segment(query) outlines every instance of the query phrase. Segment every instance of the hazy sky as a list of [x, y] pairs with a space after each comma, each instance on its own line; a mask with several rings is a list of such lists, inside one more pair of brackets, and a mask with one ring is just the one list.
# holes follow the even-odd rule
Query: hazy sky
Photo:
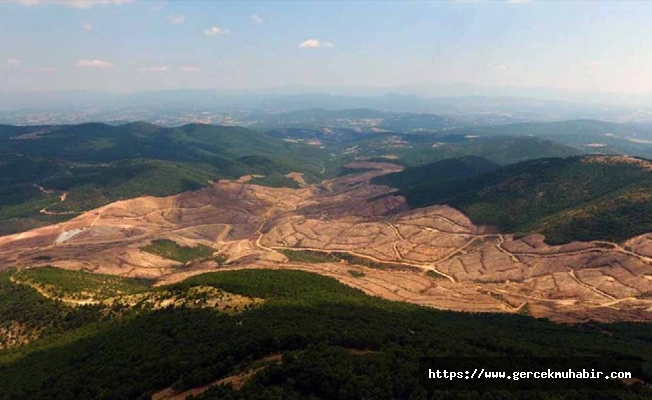
[[177, 88], [264, 88], [288, 85], [330, 86], [395, 86], [427, 82], [457, 82], [488, 86], [543, 87], [635, 93], [652, 93], [652, 2], [596, 1], [573, 2], [561, 1], [443, 1], [431, 2], [313, 1], [263, 2], [116, 0], [0, 0], [0, 90], [73, 89], [96, 89], [122, 91]]

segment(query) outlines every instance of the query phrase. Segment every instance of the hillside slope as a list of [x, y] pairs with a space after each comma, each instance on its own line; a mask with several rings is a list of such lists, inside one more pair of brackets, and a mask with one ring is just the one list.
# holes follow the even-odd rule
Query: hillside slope
[[[580, 157], [544, 159], [523, 162], [459, 180], [455, 179], [456, 173], [443, 166], [451, 166], [453, 162], [445, 164], [438, 163], [379, 178], [374, 182], [392, 185], [399, 188], [411, 207], [421, 207], [433, 204], [448, 204], [461, 210], [477, 224], [495, 225], [505, 232], [543, 233], [549, 243], [562, 243], [575, 240], [600, 240], [621, 241], [652, 230], [652, 163], [646, 160], [620, 156], [587, 156]], [[463, 173], [468, 170], [458, 162], [457, 169]], [[400, 174], [409, 174], [422, 179], [408, 179]]]
[[322, 126], [318, 128], [287, 128], [270, 130], [266, 134], [289, 142], [310, 143], [316, 146], [322, 146], [327, 150], [336, 155], [340, 165], [359, 159], [383, 159], [406, 165], [414, 166], [451, 158], [469, 156], [482, 157], [494, 162], [504, 165], [537, 158], [562, 157], [585, 154], [587, 149], [578, 149], [543, 138], [524, 136], [497, 135], [493, 136], [479, 136], [456, 130], [424, 133], [387, 132], [368, 129], [332, 128]]
[[610, 154], [626, 154], [639, 157], [652, 158], [652, 128], [649, 124], [615, 123], [593, 120], [584, 119], [552, 122], [526, 123], [486, 126], [464, 129], [452, 129], [450, 133], [482, 136], [497, 136], [501, 135], [535, 137], [550, 140], [591, 153]]
[[[431, 196], [435, 195], [440, 198], [447, 198], [460, 190], [459, 186], [464, 184], [467, 179], [498, 169], [499, 164], [480, 157], [472, 156], [447, 159], [420, 166], [409, 167], [402, 171], [397, 173], [381, 176], [373, 179], [371, 183], [401, 188], [401, 194], [407, 197], [411, 206], [426, 205], [433, 200]], [[436, 194], [431, 191], [436, 186]]]
[[51, 126], [29, 127], [0, 126], [0, 184], [0, 234], [6, 234], [65, 219], [75, 214], [113, 201], [145, 195], [163, 196], [196, 189], [206, 185], [207, 181], [222, 178], [236, 178], [247, 174], [264, 175], [255, 182], [273, 186], [294, 186], [295, 182], [283, 176], [292, 171], [303, 172], [309, 181], [321, 179], [319, 162], [326, 156], [323, 151], [313, 146], [288, 143], [261, 133], [242, 128], [195, 124], [172, 128], [166, 128], [144, 123], [134, 123], [118, 126], [93, 123], [70, 126]]
[[[0, 306], [16, 309], [22, 305], [5, 296], [12, 291], [23, 292], [31, 307], [38, 301], [57, 310], [42, 317], [53, 325], [67, 314], [76, 324], [60, 325], [47, 337], [8, 351], [0, 351], [0, 392], [4, 398], [19, 399], [149, 399], [156, 393], [177, 394], [197, 387], [200, 398], [238, 399], [305, 398], [337, 399], [341, 398], [406, 399], [437, 398], [419, 386], [419, 357], [474, 357], [570, 357], [574, 356], [633, 357], [646, 361], [652, 360], [652, 346], [646, 336], [647, 326], [638, 324], [592, 324], [572, 326], [514, 315], [452, 313], [370, 297], [333, 279], [299, 271], [269, 271], [256, 269], [213, 273], [196, 276], [176, 285], [150, 288], [122, 279], [115, 284], [136, 292], [135, 296], [173, 294], [180, 303], [164, 308], [133, 308], [117, 317], [101, 319], [103, 305], [69, 306], [44, 297], [24, 283], [12, 283], [6, 273], [0, 274]], [[527, 399], [647, 399], [651, 389], [635, 385], [626, 386], [614, 379], [607, 396], [598, 390], [557, 392], [551, 397], [549, 392], [527, 391]], [[36, 270], [34, 279], [64, 288], [64, 294], [81, 285], [92, 294], [94, 276], [85, 272], [39, 274]], [[207, 391], [203, 386], [247, 371], [254, 371], [238, 386], [217, 386]], [[513, 391], [491, 393], [492, 400], [524, 398]], [[232, 307], [212, 306], [205, 293], [215, 293]], [[263, 300], [235, 310], [232, 302], [257, 298]], [[464, 399], [487, 399], [481, 392], [463, 392]], [[11, 323], [16, 316], [1, 314], [0, 323]], [[533, 382], [549, 389], [550, 381]], [[24, 324], [32, 323], [29, 318], [22, 318]], [[448, 398], [459, 398], [448, 392]]]
[[85, 213], [65, 223], [40, 228], [24, 233], [0, 237], [0, 269], [51, 266], [122, 276], [144, 277], [169, 283], [181, 281], [190, 275], [233, 266], [239, 268], [299, 269], [327, 275], [375, 296], [455, 311], [522, 313], [564, 322], [611, 321], [652, 321], [652, 240], [652, 232], [630, 238], [625, 243], [579, 242], [561, 246], [545, 245], [542, 235], [516, 236], [473, 224], [465, 214], [449, 206], [438, 205], [410, 210], [402, 196], [396, 196], [392, 187], [369, 184], [369, 179], [401, 170], [397, 165], [360, 162], [348, 165], [350, 169], [361, 168], [364, 172], [335, 178], [308, 188], [273, 188], [225, 180], [199, 190], [161, 198], [148, 196], [113, 203]]

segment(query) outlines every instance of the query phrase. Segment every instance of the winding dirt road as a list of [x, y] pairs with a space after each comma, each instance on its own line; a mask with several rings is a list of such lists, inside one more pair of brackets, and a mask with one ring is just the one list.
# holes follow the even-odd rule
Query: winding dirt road
[[[262, 187], [248, 183], [221, 180], [204, 189], [163, 198], [145, 197], [113, 203], [86, 213], [66, 222], [0, 238], [0, 267], [49, 265], [126, 276], [156, 278], [162, 284], [181, 280], [196, 274], [216, 270], [216, 263], [202, 262], [184, 265], [139, 250], [154, 239], [166, 238], [184, 245], [205, 244], [228, 256], [227, 266], [218, 270], [250, 268], [299, 269], [330, 276], [373, 295], [444, 309], [463, 311], [524, 313], [566, 322], [642, 320], [652, 320], [652, 235], [641, 235], [623, 243], [591, 242], [548, 246], [540, 235], [518, 238], [497, 232], [494, 228], [475, 225], [458, 210], [442, 205], [409, 210], [403, 197], [394, 195], [394, 189], [369, 184], [373, 177], [397, 171], [402, 168], [389, 163], [358, 162], [348, 166], [366, 171], [295, 189]], [[386, 265], [383, 269], [343, 263], [292, 263], [281, 253], [281, 249], [345, 253]]]

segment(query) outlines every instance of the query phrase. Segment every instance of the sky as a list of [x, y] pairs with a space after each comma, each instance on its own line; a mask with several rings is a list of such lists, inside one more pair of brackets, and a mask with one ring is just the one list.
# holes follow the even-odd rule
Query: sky
[[168, 89], [262, 89], [280, 87], [394, 87], [449, 83], [494, 87], [541, 88], [633, 94], [652, 93], [652, 1], [528, 1], [524, 0], [407, 2], [403, 1], [257, 1], [59, 0], [0, 0], [0, 91], [67, 90], [98, 90], [122, 92]]

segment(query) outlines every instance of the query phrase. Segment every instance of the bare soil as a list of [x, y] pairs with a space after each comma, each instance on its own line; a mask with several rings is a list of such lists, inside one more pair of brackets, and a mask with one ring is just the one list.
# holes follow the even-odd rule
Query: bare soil
[[[652, 320], [652, 233], [637, 236], [623, 243], [578, 242], [557, 246], [546, 245], [541, 234], [517, 239], [486, 226], [476, 226], [464, 214], [448, 206], [433, 206], [410, 211], [403, 197], [394, 194], [394, 189], [368, 183], [374, 177], [400, 170], [399, 166], [389, 163], [355, 162], [348, 167], [374, 170], [329, 180], [297, 189], [263, 187], [245, 182], [221, 181], [201, 190], [162, 198], [144, 197], [116, 202], [88, 212], [66, 222], [0, 238], [0, 267], [53, 265], [62, 268], [133, 277], [154, 278], [161, 284], [175, 282], [203, 272], [247, 268], [299, 269], [331, 276], [346, 284], [385, 298], [458, 311], [522, 313], [563, 322]], [[226, 266], [209, 261], [185, 265], [140, 251], [141, 247], [158, 238], [171, 239], [183, 245], [205, 244], [228, 256]], [[286, 248], [348, 253], [381, 263], [405, 264], [421, 270], [379, 269], [341, 263], [310, 264], [290, 262], [277, 250]], [[365, 275], [354, 277], [350, 271], [356, 268]]]

